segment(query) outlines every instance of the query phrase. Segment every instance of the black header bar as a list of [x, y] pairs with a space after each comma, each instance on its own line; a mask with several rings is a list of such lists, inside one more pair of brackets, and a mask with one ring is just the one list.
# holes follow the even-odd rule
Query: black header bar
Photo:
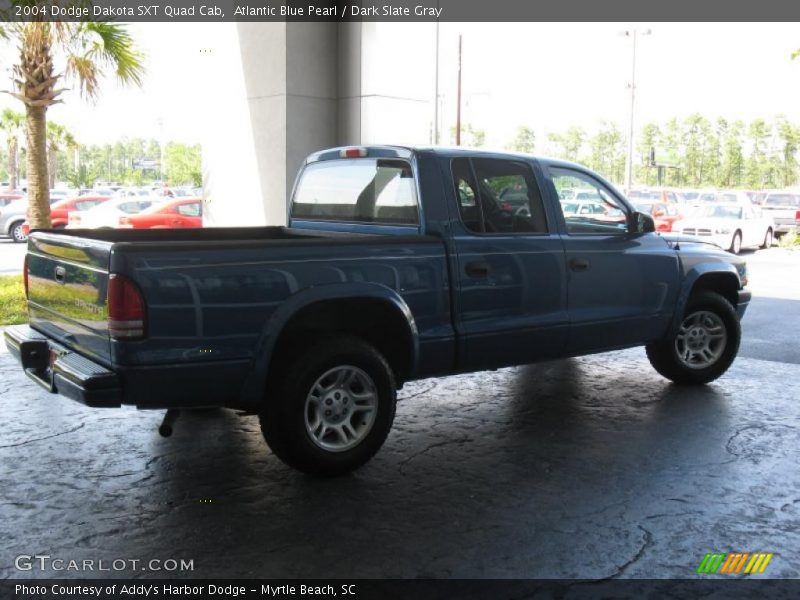
[[0, 18], [5, 21], [47, 20], [52, 21], [203, 22], [335, 22], [343, 21], [438, 22], [637, 22], [641, 21], [744, 22], [800, 21], [800, 3], [783, 0], [761, 0], [756, 3], [737, 0], [379, 0], [375, 2], [358, 0], [27, 0], [0, 0]]

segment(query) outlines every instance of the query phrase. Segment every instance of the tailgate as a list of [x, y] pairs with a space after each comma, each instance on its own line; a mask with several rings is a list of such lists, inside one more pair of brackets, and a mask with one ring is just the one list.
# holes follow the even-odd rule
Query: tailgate
[[31, 326], [67, 348], [94, 359], [107, 366], [111, 365], [108, 329], [108, 318], [106, 302], [109, 261], [112, 243], [53, 233], [34, 232], [29, 239], [27, 259], [29, 316]]

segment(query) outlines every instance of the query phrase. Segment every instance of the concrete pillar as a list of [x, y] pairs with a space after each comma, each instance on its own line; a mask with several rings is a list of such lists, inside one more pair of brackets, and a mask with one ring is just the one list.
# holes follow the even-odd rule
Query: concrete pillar
[[[244, 96], [232, 102], [238, 112], [230, 119], [249, 123], [249, 134], [236, 125], [238, 145], [221, 147], [221, 142], [232, 139], [234, 132], [225, 130], [229, 113], [220, 113], [220, 124], [205, 146], [209, 201], [208, 225], [283, 225], [286, 221], [286, 207], [299, 166], [308, 154], [327, 147], [361, 143], [428, 144], [432, 139], [435, 39], [435, 24], [341, 23], [237, 23], [236, 32], [240, 53], [239, 70], [230, 62], [225, 78], [240, 78], [230, 91]], [[235, 176], [243, 179], [235, 186], [248, 194], [233, 201], [216, 200]], [[239, 203], [247, 203], [252, 208], [235, 215]], [[244, 166], [231, 168], [231, 161], [240, 161]]]
[[202, 148], [204, 203], [204, 225], [209, 226], [235, 226], [266, 223], [265, 205], [262, 201], [259, 173], [260, 166], [256, 160], [254, 134], [251, 122], [238, 36], [235, 24], [219, 24], [204, 42], [205, 51], [201, 55], [208, 78], [207, 83], [200, 92], [191, 94], [191, 102], [201, 102], [208, 119], [197, 127], [202, 131]]

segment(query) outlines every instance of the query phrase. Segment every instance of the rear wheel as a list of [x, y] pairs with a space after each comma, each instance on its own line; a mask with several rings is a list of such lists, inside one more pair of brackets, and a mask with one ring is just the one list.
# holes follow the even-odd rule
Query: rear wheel
[[23, 230], [23, 220], [12, 225], [9, 231], [10, 236], [15, 243], [22, 243], [28, 240]]
[[657, 342], [646, 346], [647, 356], [653, 366], [660, 374], [678, 384], [695, 385], [705, 384], [718, 378], [729, 368], [736, 356], [740, 344], [741, 330], [738, 316], [733, 306], [721, 295], [711, 292], [701, 292], [690, 298], [682, 321], [677, 334], [674, 338]]
[[729, 251], [735, 254], [739, 254], [741, 250], [742, 236], [741, 232], [737, 231], [734, 234]]
[[323, 341], [316, 346], [294, 354], [281, 368], [282, 378], [269, 394], [260, 415], [262, 431], [266, 441], [276, 456], [290, 466], [310, 474], [330, 476], [350, 472], [367, 462], [380, 449], [388, 434], [394, 418], [396, 397], [394, 375], [383, 356], [374, 348], [359, 338], [342, 337]]
[[767, 232], [766, 232], [763, 244], [761, 247], [763, 249], [767, 249], [771, 247], [772, 246], [773, 238], [773, 232], [771, 228], [768, 228]]

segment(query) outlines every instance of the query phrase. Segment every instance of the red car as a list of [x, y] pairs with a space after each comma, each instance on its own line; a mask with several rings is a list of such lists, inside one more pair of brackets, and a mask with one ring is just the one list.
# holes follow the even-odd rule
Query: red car
[[682, 217], [676, 205], [668, 203], [650, 202], [633, 200], [633, 206], [638, 211], [653, 217], [658, 232], [671, 232], [674, 222], [681, 219]]
[[119, 220], [119, 227], [144, 229], [149, 228], [199, 228], [203, 227], [202, 218], [202, 198], [180, 198], [155, 205], [136, 214], [121, 216]]
[[[63, 229], [68, 223], [68, 216], [70, 212], [87, 210], [97, 205], [110, 199], [110, 196], [81, 196], [58, 201], [52, 204], [50, 208], [51, 227], [54, 229]], [[27, 221], [23, 225], [23, 231], [25, 235], [29, 235], [30, 227]], [[27, 214], [28, 220], [30, 217], [30, 208]]]

